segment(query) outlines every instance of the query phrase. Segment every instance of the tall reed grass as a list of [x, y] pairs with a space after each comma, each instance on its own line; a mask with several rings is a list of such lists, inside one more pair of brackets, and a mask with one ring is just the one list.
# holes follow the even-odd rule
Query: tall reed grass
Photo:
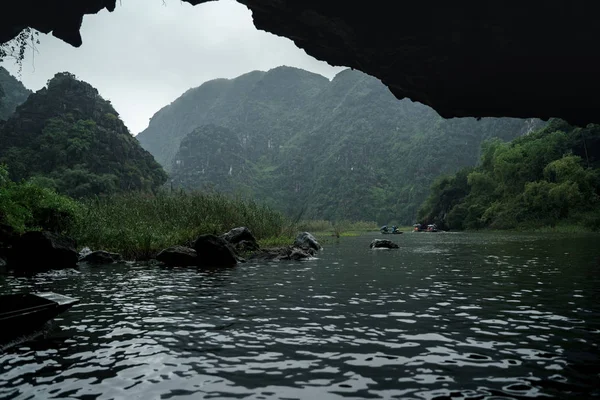
[[290, 222], [280, 213], [253, 201], [240, 198], [229, 197], [223, 194], [194, 192], [178, 192], [153, 195], [136, 193], [84, 200], [73, 225], [68, 233], [80, 243], [95, 249], [101, 249], [120, 253], [127, 259], [147, 259], [155, 256], [160, 250], [173, 245], [191, 245], [198, 235], [210, 233], [219, 235], [237, 226], [247, 226], [258, 239], [278, 237], [282, 235], [291, 236], [295, 230], [290, 226]]

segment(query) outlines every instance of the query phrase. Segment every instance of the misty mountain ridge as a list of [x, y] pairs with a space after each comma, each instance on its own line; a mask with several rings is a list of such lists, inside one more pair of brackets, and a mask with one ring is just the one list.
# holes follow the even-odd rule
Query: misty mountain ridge
[[6, 120], [13, 114], [16, 109], [16, 107], [24, 102], [32, 92], [28, 89], [15, 77], [10, 74], [5, 68], [0, 66], [0, 120]]
[[544, 124], [537, 119], [485, 118], [478, 121], [474, 118], [443, 119], [431, 108], [407, 99], [399, 100], [377, 79], [355, 70], [344, 69], [330, 81], [323, 76], [296, 68], [283, 66], [267, 71], [253, 71], [233, 79], [216, 79], [189, 90], [153, 116], [147, 129], [137, 136], [138, 140], [170, 173], [174, 185], [189, 189], [213, 189], [233, 193], [244, 193], [292, 215], [303, 213], [304, 218], [375, 220], [380, 223], [412, 223], [419, 206], [428, 194], [430, 184], [437, 177], [477, 163], [482, 141], [494, 137], [509, 141]]

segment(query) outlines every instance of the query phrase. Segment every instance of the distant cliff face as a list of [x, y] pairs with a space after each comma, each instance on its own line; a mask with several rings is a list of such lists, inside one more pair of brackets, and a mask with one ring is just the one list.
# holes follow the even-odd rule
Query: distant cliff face
[[478, 162], [481, 141], [494, 137], [510, 140], [540, 125], [541, 121], [532, 119], [486, 118], [479, 121], [472, 118], [444, 120], [429, 107], [407, 100], [398, 101], [380, 81], [357, 71], [344, 70], [331, 81], [321, 76], [293, 68], [281, 67], [265, 72], [252, 72], [232, 80], [214, 80], [187, 92], [153, 117], [148, 128], [137, 136], [141, 144], [169, 169], [175, 184], [188, 188], [213, 188], [224, 191], [248, 193], [294, 216], [302, 210], [305, 217], [334, 219], [349, 218], [404, 223], [412, 223], [418, 207], [427, 195], [431, 182], [438, 176]]
[[6, 120], [13, 114], [17, 106], [23, 103], [31, 93], [31, 91], [25, 88], [21, 82], [14, 77], [4, 68], [0, 66], [0, 120]]
[[41, 184], [53, 187], [61, 192], [75, 196], [121, 192], [131, 190], [151, 190], [166, 182], [166, 174], [150, 153], [144, 150], [129, 132], [110, 103], [102, 98], [96, 89], [68, 73], [60, 73], [50, 80], [46, 87], [31, 95], [27, 99], [7, 121], [0, 125], [0, 163], [6, 163], [12, 178], [16, 180], [34, 178]]

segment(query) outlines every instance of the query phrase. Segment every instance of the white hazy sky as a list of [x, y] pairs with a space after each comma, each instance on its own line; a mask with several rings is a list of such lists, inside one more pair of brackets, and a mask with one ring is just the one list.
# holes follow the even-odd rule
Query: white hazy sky
[[[40, 34], [40, 44], [34, 58], [30, 51], [24, 63], [20, 79], [28, 89], [38, 91], [57, 72], [68, 71], [97, 88], [103, 97], [110, 100], [132, 133], [136, 134], [147, 127], [150, 117], [157, 111], [177, 98], [186, 90], [216, 78], [232, 78], [253, 70], [266, 70], [282, 65], [295, 66], [331, 78], [344, 68], [331, 66], [309, 56], [289, 39], [258, 30], [254, 27], [250, 10], [232, 0], [222, 0], [194, 6], [175, 0], [147, 0], [121, 0], [112, 14], [104, 10], [98, 14], [85, 16], [81, 31], [83, 46], [75, 48], [49, 35]], [[11, 60], [2, 64], [15, 76], [18, 68]]]

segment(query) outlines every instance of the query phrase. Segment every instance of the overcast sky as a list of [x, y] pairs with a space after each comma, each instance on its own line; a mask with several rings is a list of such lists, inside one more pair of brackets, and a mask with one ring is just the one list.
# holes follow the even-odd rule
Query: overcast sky
[[[290, 40], [258, 30], [254, 27], [250, 10], [232, 0], [222, 0], [194, 6], [175, 0], [149, 0], [121, 0], [112, 14], [104, 10], [98, 14], [85, 16], [81, 31], [83, 46], [75, 48], [49, 35], [40, 35], [40, 44], [33, 60], [31, 52], [23, 65], [21, 80], [27, 88], [37, 91], [57, 72], [68, 71], [97, 88], [103, 97], [110, 100], [132, 133], [136, 134], [146, 128], [150, 117], [161, 108], [174, 100], [186, 90], [216, 78], [232, 78], [253, 70], [266, 70], [282, 65], [294, 66], [321, 74], [331, 79], [343, 67], [334, 67], [310, 57]], [[16, 76], [17, 68], [13, 62], [7, 61], [2, 65]]]

